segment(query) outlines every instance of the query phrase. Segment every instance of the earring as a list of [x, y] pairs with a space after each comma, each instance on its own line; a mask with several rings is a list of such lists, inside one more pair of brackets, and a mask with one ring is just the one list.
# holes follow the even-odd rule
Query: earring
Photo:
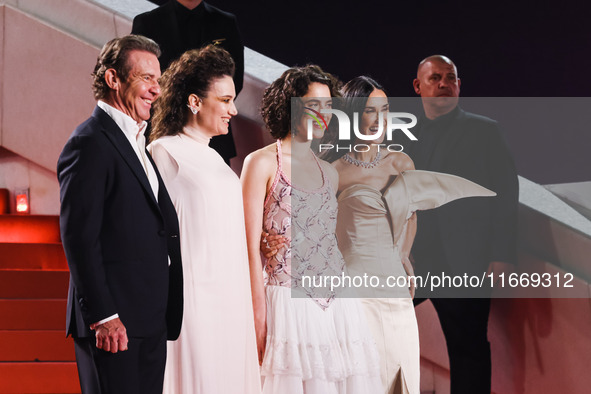
[[198, 112], [198, 109], [194, 107], [190, 106], [192, 105], [187, 104], [187, 106], [195, 116]]

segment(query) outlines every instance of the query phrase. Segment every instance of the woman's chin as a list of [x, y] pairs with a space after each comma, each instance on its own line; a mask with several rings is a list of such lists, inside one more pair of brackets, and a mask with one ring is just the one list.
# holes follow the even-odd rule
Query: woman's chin
[[312, 135], [314, 139], [321, 139], [324, 135], [324, 129], [316, 128], [316, 126], [313, 130], [313, 131]]
[[381, 136], [371, 141], [369, 141], [373, 144], [379, 144], [383, 143], [383, 142], [385, 138], [384, 134], [381, 135]]

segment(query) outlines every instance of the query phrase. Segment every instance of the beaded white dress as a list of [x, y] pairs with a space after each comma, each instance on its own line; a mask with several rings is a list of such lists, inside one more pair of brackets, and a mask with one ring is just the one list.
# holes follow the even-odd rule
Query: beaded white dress
[[337, 210], [336, 198], [329, 180], [323, 173], [323, 184], [319, 189], [307, 191], [296, 189], [281, 170], [281, 143], [277, 141], [278, 167], [274, 181], [265, 202], [263, 228], [271, 234], [282, 234], [291, 241], [273, 257], [264, 262], [267, 305], [267, 345], [261, 370], [264, 394], [375, 394], [381, 391], [381, 382], [379, 372], [379, 357], [359, 300], [335, 297], [334, 292], [320, 290], [306, 285], [302, 279], [307, 276], [340, 274], [344, 267], [344, 261], [337, 245], [335, 233]]

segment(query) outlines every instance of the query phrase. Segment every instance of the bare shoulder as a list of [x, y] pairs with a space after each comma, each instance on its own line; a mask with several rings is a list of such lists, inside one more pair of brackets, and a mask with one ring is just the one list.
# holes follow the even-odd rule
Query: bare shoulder
[[251, 171], [258, 174], [262, 174], [273, 173], [276, 169], [276, 157], [275, 144], [271, 144], [255, 151], [249, 154], [245, 159], [243, 165], [243, 174], [247, 171]]
[[414, 163], [410, 157], [406, 154], [402, 152], [390, 152], [387, 157], [390, 161], [391, 165], [399, 172], [403, 172], [409, 170], [414, 170], [415, 168]]
[[261, 164], [268, 164], [275, 161], [276, 159], [275, 145], [273, 144], [264, 147], [252, 152], [245, 157], [244, 165], [249, 164], [257, 166]]

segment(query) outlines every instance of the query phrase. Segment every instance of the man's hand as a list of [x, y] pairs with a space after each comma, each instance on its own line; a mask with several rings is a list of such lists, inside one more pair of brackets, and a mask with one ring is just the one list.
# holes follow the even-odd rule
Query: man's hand
[[124, 351], [128, 349], [128, 339], [125, 327], [119, 318], [116, 318], [95, 327], [94, 328], [96, 335], [96, 347], [105, 351], [113, 353], [117, 353], [119, 351]]

